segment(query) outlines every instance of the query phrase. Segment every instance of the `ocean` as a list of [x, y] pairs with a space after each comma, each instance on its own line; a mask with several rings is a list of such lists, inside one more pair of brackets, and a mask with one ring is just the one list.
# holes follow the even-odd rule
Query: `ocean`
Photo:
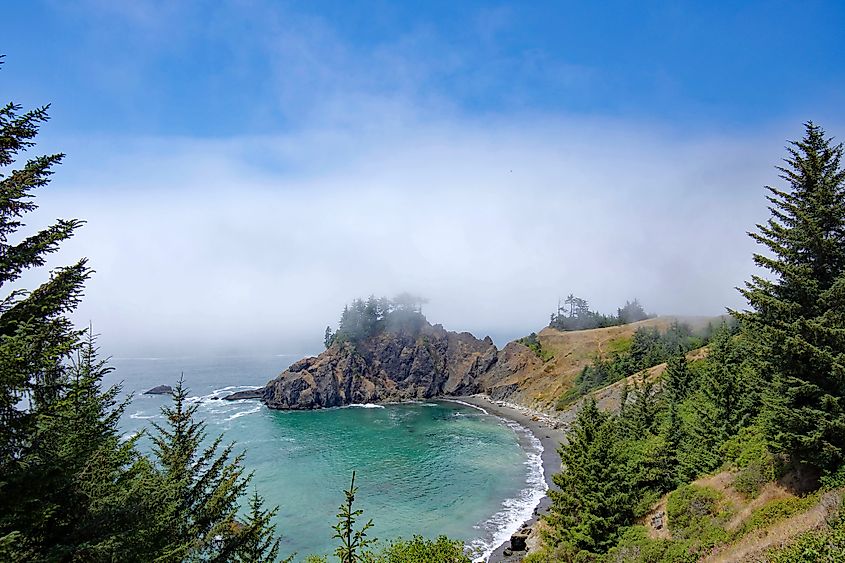
[[[123, 382], [123, 397], [133, 396], [120, 425], [126, 436], [150, 428], [153, 421], [163, 422], [159, 409], [170, 400], [168, 396], [142, 395], [145, 390], [160, 384], [174, 385], [182, 375], [192, 403], [199, 403], [197, 414], [206, 423], [207, 441], [222, 433], [225, 443], [234, 442], [236, 453], [245, 452], [245, 466], [254, 475], [252, 484], [270, 506], [280, 506], [275, 522], [282, 539], [282, 556], [295, 553], [297, 562], [309, 554], [330, 554], [334, 548], [332, 525], [354, 469], [359, 490], [355, 505], [364, 511], [363, 521], [374, 520], [370, 536], [385, 540], [417, 534], [432, 538], [442, 534], [464, 541], [480, 557], [485, 557], [529, 517], [545, 490], [540, 457], [541, 445], [526, 429], [472, 406], [449, 401], [378, 405], [362, 405], [324, 410], [290, 412], [269, 410], [257, 401], [223, 401], [219, 398], [232, 391], [262, 386], [299, 357], [270, 355], [245, 357], [111, 358], [115, 370], [105, 379], [107, 384]], [[148, 450], [151, 442], [144, 437], [140, 448]]]

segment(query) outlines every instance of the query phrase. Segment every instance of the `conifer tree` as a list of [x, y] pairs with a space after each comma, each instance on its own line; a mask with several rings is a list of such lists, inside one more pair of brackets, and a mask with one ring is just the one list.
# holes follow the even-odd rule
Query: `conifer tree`
[[[240, 529], [241, 544], [236, 552], [234, 560], [240, 563], [277, 563], [280, 539], [274, 535], [275, 527], [271, 520], [277, 512], [276, 508], [269, 510], [263, 509], [263, 501], [256, 490], [250, 498], [248, 515], [241, 531]], [[289, 563], [294, 559], [292, 555], [279, 563]]]
[[618, 530], [629, 521], [631, 504], [627, 488], [624, 459], [618, 445], [616, 420], [598, 409], [595, 399], [587, 400], [578, 414], [576, 421], [567, 437], [568, 443], [560, 446], [559, 451], [562, 460], [563, 470], [552, 477], [559, 490], [550, 489], [549, 493], [552, 503], [547, 519], [552, 529], [547, 539], [554, 545], [562, 545], [577, 551], [601, 552], [614, 544]]
[[337, 516], [339, 522], [332, 528], [336, 531], [333, 537], [340, 540], [340, 545], [336, 548], [335, 553], [341, 563], [356, 563], [366, 560], [367, 554], [365, 550], [373, 542], [367, 538], [367, 532], [373, 525], [372, 520], [367, 521], [360, 529], [356, 530], [355, 526], [358, 518], [363, 515], [363, 511], [359, 509], [354, 509], [354, 500], [358, 490], [355, 486], [355, 472], [353, 472], [350, 488], [344, 491], [345, 497], [345, 503], [340, 506]]
[[207, 447], [201, 447], [205, 437], [205, 423], [194, 419], [198, 404], [188, 404], [187, 391], [181, 379], [173, 390], [173, 406], [161, 407], [166, 420], [165, 425], [153, 424], [157, 433], [152, 437], [155, 457], [161, 468], [163, 482], [159, 517], [160, 557], [163, 561], [177, 560], [234, 561], [244, 550], [256, 557], [257, 550], [265, 549], [259, 560], [268, 558], [270, 553], [277, 549], [277, 545], [271, 540], [270, 517], [262, 513], [260, 498], [256, 501], [249, 524], [244, 527], [236, 521], [238, 501], [248, 486], [251, 476], [244, 473], [243, 454], [233, 456], [234, 443], [221, 448], [222, 436], [217, 436]]
[[[48, 280], [31, 292], [21, 289], [9, 290], [0, 303], [0, 499], [0, 544], [11, 559], [36, 561], [74, 558], [118, 558], [137, 513], [127, 512], [137, 460], [132, 442], [120, 444], [116, 425], [121, 409], [115, 405], [116, 389], [102, 390], [100, 383], [107, 370], [96, 358], [93, 341], [81, 344], [82, 331], [75, 329], [66, 315], [77, 306], [90, 271], [84, 258], [72, 265], [53, 269]], [[57, 251], [82, 223], [77, 219], [61, 220], [27, 237], [16, 238], [26, 215], [37, 208], [34, 191], [47, 185], [55, 167], [64, 159], [62, 154], [30, 157], [18, 167], [19, 160], [33, 145], [41, 125], [48, 121], [47, 105], [23, 113], [21, 106], [10, 102], [0, 108], [0, 289], [14, 283], [27, 270], [44, 266], [48, 255]], [[69, 361], [77, 350], [81, 354], [75, 366]]]
[[672, 401], [678, 403], [684, 400], [688, 396], [691, 391], [692, 385], [692, 377], [686, 357], [682, 349], [678, 349], [678, 351], [669, 358], [664, 377], [664, 388], [669, 394]]
[[770, 383], [765, 399], [763, 422], [770, 445], [777, 451], [788, 453], [794, 461], [826, 471], [833, 471], [845, 461], [845, 341], [841, 336], [845, 323], [845, 173], [841, 167], [843, 144], [834, 144], [821, 127], [808, 121], [803, 139], [790, 144], [784, 166], [780, 167], [781, 177], [789, 185], [784, 190], [768, 186], [771, 218], [749, 235], [767, 250], [767, 254], [754, 254], [754, 263], [770, 272], [771, 277], [753, 276], [741, 291], [752, 309], [737, 315], [744, 323], [745, 332], [756, 351], [762, 374]]

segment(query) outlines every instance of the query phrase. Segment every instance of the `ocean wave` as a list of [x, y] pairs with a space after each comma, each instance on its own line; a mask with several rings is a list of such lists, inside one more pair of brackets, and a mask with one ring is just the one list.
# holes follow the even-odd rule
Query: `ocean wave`
[[463, 401], [455, 399], [442, 399], [446, 401], [459, 404], [469, 407], [473, 408], [480, 411], [485, 414], [489, 414], [487, 410], [482, 407]]
[[473, 560], [477, 562], [486, 562], [492, 553], [505, 542], [527, 521], [533, 516], [533, 512], [548, 490], [548, 486], [545, 480], [542, 459], [543, 447], [541, 442], [530, 430], [515, 422], [498, 416], [505, 424], [527, 440], [529, 445], [526, 449], [528, 473], [525, 487], [514, 497], [506, 499], [502, 502], [502, 509], [477, 526], [485, 536], [471, 541], [468, 545], [471, 551], [482, 555]]
[[156, 415], [144, 416], [144, 411], [138, 411], [135, 413], [130, 415], [130, 418], [135, 419], [152, 419], [157, 417]]
[[231, 421], [237, 418], [251, 414], [258, 413], [261, 409], [262, 405], [259, 404], [252, 409], [237, 412], [223, 420], [227, 421]]
[[355, 408], [376, 409], [385, 409], [384, 405], [382, 405], [371, 403], [359, 404], [355, 403], [357, 404], [351, 404], [347, 406], [350, 408]]
[[[232, 385], [217, 389], [205, 395], [187, 397], [185, 402], [196, 403], [203, 403], [212, 402], [219, 403], [223, 402], [223, 396], [230, 394], [235, 391], [256, 389], [256, 386], [244, 385]], [[245, 400], [238, 400], [229, 402], [232, 404], [240, 404]]]

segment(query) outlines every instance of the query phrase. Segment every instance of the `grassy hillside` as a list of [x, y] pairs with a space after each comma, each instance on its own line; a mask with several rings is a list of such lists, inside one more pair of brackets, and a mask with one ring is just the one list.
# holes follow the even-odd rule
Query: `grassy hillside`
[[[845, 561], [845, 531], [842, 483], [820, 486], [819, 473], [770, 451], [760, 425], [736, 415], [759, 404], [759, 379], [747, 370], [747, 335], [726, 328], [718, 331], [708, 347], [701, 347], [610, 384], [584, 393], [555, 414], [568, 432], [568, 445], [563, 448], [563, 472], [555, 478], [565, 495], [552, 498], [564, 504], [537, 527], [548, 543], [528, 555], [527, 563], [567, 561], [605, 563], [736, 562], [796, 563], [806, 561]], [[633, 334], [642, 326], [668, 330], [674, 319], [660, 318], [620, 327], [565, 333], [548, 328], [536, 336], [539, 350], [553, 352], [541, 379], [550, 397], [568, 393], [584, 366], [608, 357], [631, 355]], [[746, 421], [730, 434], [719, 427], [731, 416]], [[685, 376], [690, 386], [685, 391], [676, 385]], [[528, 375], [524, 388], [540, 388]], [[554, 382], [555, 369], [564, 375]]]
[[578, 331], [561, 331], [547, 326], [536, 335], [536, 344], [525, 343], [525, 339], [509, 343], [502, 351], [501, 369], [497, 373], [498, 378], [491, 385], [495, 398], [497, 389], [509, 389], [507, 399], [544, 412], [554, 412], [559, 399], [572, 389], [578, 376], [585, 367], [593, 363], [596, 359], [609, 360], [616, 354], [626, 352], [630, 347], [636, 331], [641, 328], [655, 328], [664, 332], [676, 321], [689, 325], [694, 330], [702, 330], [709, 324], [720, 324], [721, 317], [691, 317], [683, 318], [664, 316], [625, 325]]

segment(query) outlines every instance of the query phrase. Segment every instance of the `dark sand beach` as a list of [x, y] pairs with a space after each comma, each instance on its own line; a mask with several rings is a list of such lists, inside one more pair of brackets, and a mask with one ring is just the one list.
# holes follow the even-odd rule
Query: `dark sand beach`
[[[554, 428], [549, 425], [548, 418], [541, 413], [536, 413], [527, 408], [514, 406], [493, 401], [489, 397], [482, 395], [460, 397], [450, 397], [449, 399], [458, 400], [484, 409], [491, 414], [513, 421], [528, 429], [539, 439], [543, 447], [542, 460], [544, 475], [547, 485], [553, 487], [552, 475], [560, 471], [561, 461], [557, 451], [558, 446], [564, 438], [566, 431], [562, 428]], [[534, 511], [534, 515], [525, 525], [533, 524], [539, 515], [544, 513], [548, 509], [550, 502], [549, 496], [545, 496]], [[509, 546], [509, 541], [495, 550], [488, 560], [491, 563], [503, 562], [510, 560], [503, 555], [504, 549]]]

